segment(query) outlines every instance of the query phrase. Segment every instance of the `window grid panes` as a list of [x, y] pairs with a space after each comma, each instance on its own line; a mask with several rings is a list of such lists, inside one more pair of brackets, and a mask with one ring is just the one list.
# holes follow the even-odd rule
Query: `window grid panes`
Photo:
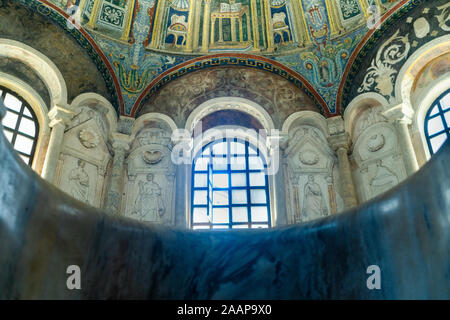
[[425, 134], [431, 156], [432, 155], [437, 152], [444, 142], [449, 138], [450, 134], [450, 89], [444, 93], [437, 99], [430, 108], [426, 116], [425, 121]]
[[192, 172], [191, 225], [193, 229], [228, 229], [251, 228], [267, 228], [271, 227], [267, 169], [267, 166], [259, 150], [245, 140], [236, 139], [222, 139], [206, 145], [194, 160]]
[[31, 107], [19, 96], [13, 92], [5, 88], [0, 88], [0, 96], [3, 101], [7, 111], [5, 116], [2, 121], [4, 133], [8, 140], [26, 164], [31, 165], [34, 157], [36, 146], [39, 129], [38, 121]]

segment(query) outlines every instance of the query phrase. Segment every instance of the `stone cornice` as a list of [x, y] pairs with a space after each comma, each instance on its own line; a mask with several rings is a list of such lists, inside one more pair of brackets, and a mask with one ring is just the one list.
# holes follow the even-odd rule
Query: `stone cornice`
[[64, 106], [57, 106], [59, 105], [55, 106], [48, 112], [48, 116], [50, 120], [49, 126], [53, 128], [56, 124], [60, 123], [66, 126], [70, 125], [71, 121], [71, 120], [74, 116], [75, 115], [73, 111], [68, 108]]
[[122, 150], [125, 152], [130, 150], [130, 145], [132, 141], [130, 136], [122, 133], [114, 132], [110, 134], [109, 142], [114, 152], [118, 150]]
[[408, 124], [411, 124], [415, 113], [413, 109], [411, 107], [404, 103], [400, 103], [400, 104], [394, 106], [390, 106], [386, 108], [382, 114], [390, 121], [393, 122]]

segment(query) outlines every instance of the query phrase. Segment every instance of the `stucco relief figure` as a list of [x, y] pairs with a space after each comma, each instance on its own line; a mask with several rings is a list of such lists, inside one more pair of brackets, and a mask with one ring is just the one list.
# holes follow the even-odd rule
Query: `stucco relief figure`
[[304, 193], [303, 210], [302, 210], [304, 217], [303, 221], [306, 221], [324, 216], [327, 216], [328, 212], [325, 200], [321, 190], [319, 184], [314, 181], [314, 175], [308, 175], [308, 181], [305, 185], [304, 189]]
[[88, 195], [89, 187], [89, 177], [87, 173], [84, 169], [85, 165], [85, 162], [81, 160], [78, 160], [78, 166], [70, 171], [69, 176], [69, 193], [75, 198], [85, 203], [89, 203]]
[[397, 175], [388, 168], [382, 164], [382, 160], [378, 160], [376, 163], [377, 169], [375, 175], [369, 183], [371, 187], [372, 191], [372, 196], [376, 196], [388, 190], [396, 185], [399, 181]]
[[153, 181], [154, 175], [150, 173], [147, 176], [147, 181], [139, 181], [139, 192], [138, 196], [136, 200], [134, 209], [132, 213], [139, 216], [141, 220], [150, 221], [159, 221], [165, 212], [165, 208], [161, 194], [161, 188], [157, 183]]

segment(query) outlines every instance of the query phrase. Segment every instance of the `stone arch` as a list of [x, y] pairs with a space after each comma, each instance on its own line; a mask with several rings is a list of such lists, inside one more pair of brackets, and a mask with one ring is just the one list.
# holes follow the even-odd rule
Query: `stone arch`
[[135, 137], [138, 132], [145, 127], [147, 121], [159, 121], [165, 123], [169, 129], [173, 132], [177, 130], [177, 126], [170, 116], [160, 113], [155, 112], [153, 113], [148, 113], [144, 114], [136, 119], [133, 124], [132, 131], [132, 137]]
[[282, 135], [288, 135], [290, 130], [292, 126], [302, 124], [306, 125], [310, 125], [319, 129], [327, 138], [328, 134], [326, 118], [320, 114], [316, 112], [308, 111], [304, 111], [300, 111], [293, 114], [288, 117], [283, 124], [282, 129]]
[[30, 67], [39, 75], [46, 85], [51, 97], [51, 104], [50, 109], [55, 105], [67, 105], [67, 89], [65, 81], [60, 71], [52, 61], [43, 54], [29, 46], [17, 41], [8, 39], [0, 39], [0, 55], [16, 59], [22, 62]]
[[354, 127], [357, 117], [368, 108], [376, 107], [380, 106], [384, 107], [389, 105], [387, 99], [378, 93], [373, 92], [370, 92], [359, 95], [353, 99], [345, 110], [343, 115], [345, 127], [345, 131], [349, 133], [352, 138], [354, 138]]
[[269, 132], [275, 129], [275, 126], [272, 119], [267, 111], [258, 104], [250, 100], [236, 97], [224, 97], [220, 98], [214, 98], [203, 103], [191, 112], [186, 122], [185, 129], [192, 134], [195, 127], [199, 121], [207, 115], [220, 110], [235, 110], [242, 111], [254, 117], [260, 122], [264, 129]]
[[395, 96], [396, 100], [402, 102], [410, 107], [414, 107], [411, 101], [411, 93], [416, 78], [425, 65], [441, 55], [450, 52], [450, 35], [446, 35], [432, 40], [421, 47], [409, 57], [400, 70], [395, 85]]
[[95, 109], [100, 108], [106, 110], [106, 119], [108, 123], [109, 127], [109, 132], [115, 132], [117, 129], [117, 115], [116, 111], [112, 105], [107, 99], [100, 95], [96, 93], [84, 93], [79, 95], [72, 101], [71, 106], [72, 109], [75, 110], [79, 107], [86, 105], [91, 106]]

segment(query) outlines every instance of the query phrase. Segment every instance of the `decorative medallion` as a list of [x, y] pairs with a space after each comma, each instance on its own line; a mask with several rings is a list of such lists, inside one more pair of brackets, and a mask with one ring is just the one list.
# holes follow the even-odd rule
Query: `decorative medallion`
[[143, 154], [143, 160], [148, 164], [155, 164], [161, 161], [163, 157], [163, 153], [157, 150], [155, 151], [145, 151]]
[[309, 150], [305, 150], [305, 151], [300, 153], [299, 156], [300, 162], [306, 165], [313, 165], [317, 164], [319, 160], [319, 156], [315, 151]]
[[97, 133], [93, 130], [90, 128], [86, 128], [88, 129], [82, 129], [79, 134], [79, 139], [82, 145], [87, 148], [90, 149], [90, 148], [94, 148], [98, 145], [99, 141], [99, 137]]
[[373, 152], [380, 151], [378, 150], [382, 149], [385, 144], [385, 139], [384, 135], [380, 133], [381, 134], [376, 134], [369, 138], [367, 145], [367, 147], [368, 151]]

